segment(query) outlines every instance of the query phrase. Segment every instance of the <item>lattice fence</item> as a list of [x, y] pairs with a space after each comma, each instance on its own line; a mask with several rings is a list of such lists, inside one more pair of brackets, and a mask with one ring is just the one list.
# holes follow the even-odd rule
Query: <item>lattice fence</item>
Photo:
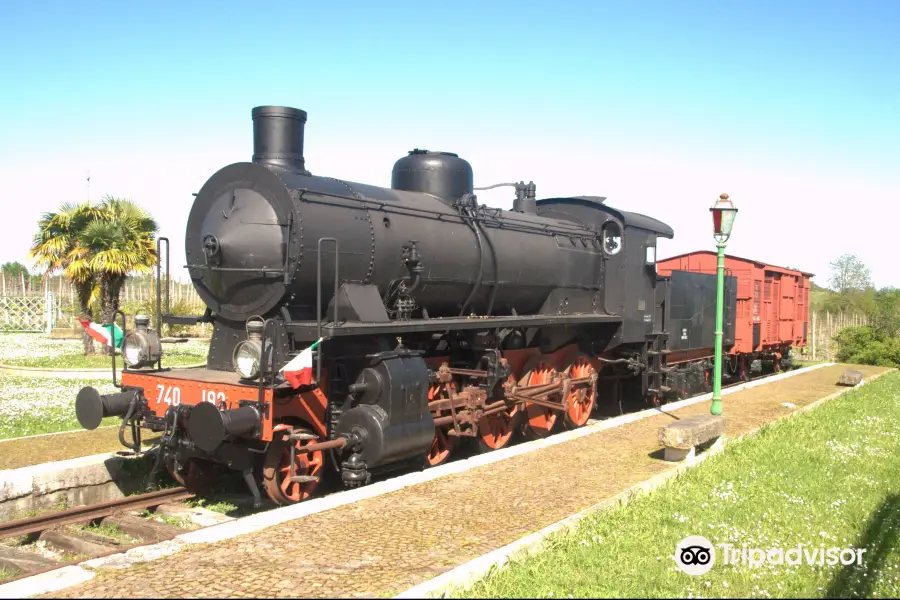
[[55, 302], [51, 294], [46, 297], [38, 296], [21, 296], [17, 297], [5, 296], [0, 296], [0, 332], [46, 332], [51, 331], [57, 310], [53, 310]]

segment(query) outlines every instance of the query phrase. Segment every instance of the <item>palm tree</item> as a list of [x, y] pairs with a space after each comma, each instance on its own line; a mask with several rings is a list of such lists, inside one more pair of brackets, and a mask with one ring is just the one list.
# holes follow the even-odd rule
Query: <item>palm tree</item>
[[[85, 203], [64, 203], [58, 212], [44, 214], [39, 222], [29, 256], [47, 269], [47, 273], [60, 269], [76, 288], [82, 318], [91, 318], [91, 305], [101, 304], [101, 323], [111, 323], [115, 312], [119, 307], [119, 293], [128, 273], [148, 273], [156, 263], [155, 237], [158, 227], [154, 219], [133, 201], [106, 196], [99, 204]], [[83, 335], [85, 354], [93, 353], [92, 339], [87, 333]]]
[[[74, 285], [78, 299], [81, 318], [91, 318], [90, 306], [97, 300], [99, 291], [89, 264], [88, 252], [79, 242], [79, 236], [89, 223], [100, 216], [99, 206], [86, 203], [64, 203], [57, 212], [44, 213], [38, 223], [38, 230], [34, 237], [29, 256], [36, 264], [46, 268], [45, 276], [54, 271], [61, 271]], [[82, 336], [85, 354], [92, 354], [94, 350], [92, 338], [85, 331]]]
[[98, 207], [98, 214], [79, 231], [77, 241], [79, 247], [85, 250], [86, 262], [99, 288], [99, 299], [101, 306], [101, 323], [112, 323], [115, 311], [119, 310], [119, 295], [122, 287], [129, 273], [150, 273], [157, 260], [155, 237], [158, 227], [156, 221], [142, 208], [130, 200], [105, 196]]

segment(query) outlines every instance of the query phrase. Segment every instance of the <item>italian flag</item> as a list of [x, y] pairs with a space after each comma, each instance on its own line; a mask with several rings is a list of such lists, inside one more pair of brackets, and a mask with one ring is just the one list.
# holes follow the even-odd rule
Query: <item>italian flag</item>
[[312, 363], [313, 350], [325, 339], [320, 337], [319, 339], [284, 366], [280, 371], [284, 373], [284, 376], [294, 389], [304, 385], [309, 385], [313, 382]]
[[122, 343], [122, 331], [116, 324], [106, 325], [100, 325], [89, 319], [78, 318], [79, 323], [84, 327], [89, 335], [95, 340], [107, 346], [121, 347]]

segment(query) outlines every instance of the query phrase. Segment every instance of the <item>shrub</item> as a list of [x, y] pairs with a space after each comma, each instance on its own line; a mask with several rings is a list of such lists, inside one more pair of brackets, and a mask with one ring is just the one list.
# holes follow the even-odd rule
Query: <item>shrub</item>
[[837, 360], [841, 362], [891, 367], [900, 367], [900, 338], [887, 336], [872, 327], [865, 326], [843, 328], [834, 338], [838, 345]]

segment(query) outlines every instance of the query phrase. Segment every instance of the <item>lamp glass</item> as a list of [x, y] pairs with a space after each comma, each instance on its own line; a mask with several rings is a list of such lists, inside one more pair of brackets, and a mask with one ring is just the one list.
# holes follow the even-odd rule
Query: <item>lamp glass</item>
[[239, 343], [235, 350], [233, 361], [235, 369], [242, 378], [247, 379], [252, 379], [257, 377], [259, 373], [259, 365], [261, 353], [261, 346], [259, 342], [255, 340], [246, 340]]
[[730, 199], [720, 197], [715, 204], [710, 210], [712, 214], [714, 235], [717, 238], [722, 238], [726, 239], [730, 236], [736, 215], [738, 211]]

